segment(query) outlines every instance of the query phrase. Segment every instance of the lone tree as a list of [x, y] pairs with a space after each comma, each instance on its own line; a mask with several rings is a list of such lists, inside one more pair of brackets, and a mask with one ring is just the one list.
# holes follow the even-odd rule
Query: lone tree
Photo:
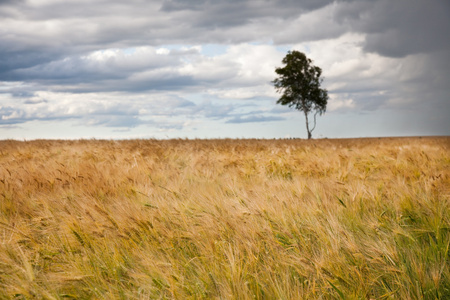
[[[317, 114], [321, 115], [325, 112], [328, 99], [328, 93], [326, 89], [321, 89], [320, 84], [324, 81], [320, 77], [322, 73], [321, 68], [313, 65], [311, 59], [307, 58], [303, 52], [295, 51], [289, 51], [282, 61], [285, 66], [281, 68], [276, 68], [275, 72], [280, 76], [273, 81], [276, 91], [283, 94], [277, 102], [277, 104], [287, 105], [296, 109], [304, 112], [306, 120], [306, 127], [308, 134], [308, 139], [311, 139], [312, 133], [316, 126], [316, 118]], [[308, 116], [314, 110], [314, 123], [311, 129]]]

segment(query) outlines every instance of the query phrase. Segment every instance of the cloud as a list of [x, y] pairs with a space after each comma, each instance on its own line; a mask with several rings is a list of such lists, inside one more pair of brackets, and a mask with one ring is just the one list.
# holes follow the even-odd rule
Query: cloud
[[177, 85], [177, 78], [183, 84], [188, 84], [189, 79], [179, 74], [176, 68], [182, 65], [181, 57], [185, 59], [196, 54], [191, 48], [174, 51], [162, 52], [158, 48], [148, 47], [132, 48], [132, 53], [127, 53], [127, 49], [107, 49], [100, 51], [95, 51], [82, 56], [72, 56], [27, 68], [22, 68], [8, 72], [2, 77], [16, 81], [30, 81], [49, 86], [57, 85], [61, 91], [66, 86], [68, 90], [76, 92], [78, 87], [81, 92], [91, 92], [101, 90], [143, 90], [172, 88]]
[[35, 99], [31, 98], [29, 99], [24, 101], [23, 103], [26, 104], [32, 105], [44, 103], [48, 103], [48, 101], [44, 99], [38, 99], [40, 98]]
[[213, 88], [223, 88], [232, 87], [233, 89], [247, 87], [255, 88], [260, 85], [269, 83], [275, 76], [274, 70], [276, 65], [280, 63], [283, 55], [270, 45], [261, 45], [239, 44], [228, 47], [225, 54], [220, 55], [213, 57], [199, 57], [197, 60], [185, 65], [182, 69], [182, 74], [192, 76], [193, 79], [205, 86]]
[[354, 109], [355, 107], [355, 102], [352, 98], [351, 99], [349, 94], [331, 94], [330, 96], [329, 103], [327, 106], [327, 111], [331, 112], [338, 111], [347, 111], [350, 109]]
[[[104, 1], [53, 1], [11, 2], [1, 14], [2, 30], [0, 34], [0, 56], [9, 58], [0, 62], [0, 72], [31, 67], [72, 56], [76, 56], [103, 49], [135, 47], [146, 45], [158, 46], [168, 44], [233, 43], [237, 41], [243, 42], [270, 39], [276, 28], [260, 30], [262, 24], [281, 22], [286, 27], [291, 17], [298, 17], [301, 13], [322, 7], [330, 1], [229, 1], [133, 1], [108, 1], [106, 10]], [[258, 27], [250, 27], [258, 23]]]
[[332, 3], [318, 9], [299, 15], [290, 22], [289, 26], [280, 26], [279, 31], [274, 36], [275, 43], [280, 44], [290, 44], [294, 43], [328, 39], [332, 38], [336, 38], [349, 31], [349, 26], [343, 23], [339, 23], [334, 20], [334, 17], [338, 4]]
[[183, 11], [195, 16], [194, 26], [210, 28], [218, 27], [222, 28], [239, 26], [250, 23], [256, 19], [271, 17], [275, 16], [283, 19], [291, 17], [307, 11], [315, 10], [328, 4], [333, 1], [327, 0], [308, 1], [282, 0], [252, 0], [248, 1], [238, 0], [227, 1], [211, 0], [196, 0], [192, 1], [174, 0], [167, 0], [163, 2], [161, 10], [165, 12], [178, 12]]
[[[10, 107], [2, 112], [3, 119], [0, 124], [24, 124], [33, 120], [41, 121], [72, 120], [79, 125], [130, 128], [141, 126], [150, 126], [162, 128], [167, 124], [182, 129], [184, 122], [170, 122], [171, 118], [188, 120], [202, 118], [225, 121], [234, 118], [231, 122], [256, 122], [278, 120], [275, 116], [266, 116], [258, 118], [236, 118], [235, 111], [246, 104], [217, 103], [221, 101], [235, 99], [271, 99], [274, 93], [270, 82], [273, 78], [275, 65], [281, 60], [283, 54], [270, 45], [257, 45], [241, 44], [228, 47], [223, 54], [211, 57], [203, 54], [201, 46], [180, 47], [170, 48], [149, 46], [123, 49], [109, 49], [91, 52], [82, 56], [73, 56], [25, 69], [20, 69], [9, 73], [16, 81], [9, 84], [4, 84], [0, 94], [13, 95], [17, 100], [10, 100]], [[203, 100], [194, 102], [187, 100], [182, 96], [201, 92]], [[23, 82], [34, 82], [30, 85], [24, 85]]]
[[285, 118], [276, 116], [253, 115], [247, 115], [249, 116], [237, 116], [230, 119], [225, 122], [228, 123], [233, 123], [237, 124], [244, 123], [248, 123], [267, 122], [280, 121], [285, 120]]
[[195, 111], [196, 115], [201, 114], [205, 116], [207, 118], [215, 120], [221, 120], [226, 119], [229, 115], [231, 113], [237, 108], [230, 104], [226, 104], [218, 105], [213, 103], [209, 100], [210, 101], [205, 101], [198, 105], [196, 107]]
[[364, 45], [366, 35], [349, 33], [338, 38], [299, 44], [293, 46], [294, 49], [307, 52], [314, 61], [314, 63], [322, 68], [325, 79], [323, 84], [329, 91], [331, 98], [329, 102], [329, 111], [359, 111], [372, 112], [379, 109], [391, 109], [400, 111], [407, 109], [419, 109], [424, 101], [428, 102], [431, 108], [439, 106], [448, 106], [449, 87], [444, 82], [444, 78], [448, 78], [450, 67], [450, 55], [446, 53], [420, 54], [413, 54], [400, 58], [386, 57], [376, 53], [365, 52]]
[[[212, 57], [204, 55], [200, 46], [182, 47], [174, 49], [158, 48], [149, 46], [124, 49], [108, 49], [92, 52], [82, 56], [73, 56], [27, 68], [23, 68], [5, 73], [4, 77], [12, 81], [23, 82], [33, 82], [35, 90], [46, 87], [61, 92], [84, 93], [120, 91], [125, 92], [191, 90], [203, 90], [208, 89], [211, 95], [222, 97], [247, 98], [271, 95], [267, 85], [274, 78], [274, 68], [282, 58], [282, 54], [273, 47], [268, 45], [258, 45], [241, 44], [228, 47], [224, 54]], [[16, 93], [11, 87], [10, 92]]]
[[365, 49], [389, 56], [397, 57], [420, 52], [448, 48], [449, 5], [448, 1], [434, 0], [426, 1], [414, 0], [410, 1], [402, 0], [392, 3], [388, 0], [366, 1], [336, 1], [252, 0], [216, 1], [212, 0], [192, 1], [171, 0], [167, 1], [107, 1], [108, 9], [104, 9], [105, 1], [60, 1], [4, 2], [7, 7], [0, 15], [2, 17], [1, 52], [8, 55], [10, 59], [1, 66], [2, 71], [20, 65], [24, 67], [60, 59], [70, 55], [77, 55], [102, 49], [137, 47], [144, 45], [222, 43], [252, 42], [273, 40], [279, 43], [297, 43], [338, 37], [346, 32], [353, 32], [367, 34]]
[[12, 108], [14, 107], [7, 106], [5, 107], [0, 107], [0, 124], [6, 124], [6, 125], [19, 123], [23, 122], [23, 118], [25, 114], [23, 110]]
[[363, 50], [377, 53], [383, 56], [394, 57], [402, 57], [413, 54], [450, 50], [450, 38], [448, 34], [450, 30], [450, 5], [449, 1], [432, 0], [428, 1], [412, 0], [403, 0], [397, 1], [380, 0], [376, 1], [346, 1], [339, 3], [336, 9], [335, 19], [338, 24], [347, 24], [352, 31], [366, 34]]
[[[324, 85], [330, 92], [328, 112], [338, 114], [342, 112], [367, 113], [386, 109], [399, 112], [422, 111], [430, 118], [449, 112], [449, 87], [446, 80], [450, 75], [450, 5], [447, 1], [435, 0], [388, 1], [322, 0], [239, 0], [223, 1], [215, 0], [117, 1], [58, 0], [0, 1], [0, 124], [5, 128], [34, 121], [45, 122], [66, 120], [90, 126], [123, 129], [151, 126], [166, 130], [193, 128], [193, 121], [240, 123], [257, 123], [291, 118], [287, 111], [274, 109], [277, 96], [271, 83], [275, 76], [274, 69], [279, 66], [287, 50], [296, 49], [305, 52], [324, 72]], [[210, 50], [220, 48], [219, 53]]]
[[182, 128], [184, 123], [191, 124], [190, 119], [198, 119], [203, 118], [219, 120], [227, 120], [237, 107], [229, 104], [219, 104], [208, 101], [195, 103], [174, 94], [161, 93], [150, 96], [145, 94], [134, 94], [130, 95], [119, 93], [108, 94], [102, 93], [78, 94], [68, 93], [36, 92], [34, 96], [18, 103], [17, 99], [0, 107], [0, 126], [25, 124], [31, 121], [39, 121], [43, 122], [71, 120], [79, 125], [97, 127], [102, 126], [106, 127], [129, 128], [140, 126], [150, 126], [158, 128], [167, 128], [171, 127]]

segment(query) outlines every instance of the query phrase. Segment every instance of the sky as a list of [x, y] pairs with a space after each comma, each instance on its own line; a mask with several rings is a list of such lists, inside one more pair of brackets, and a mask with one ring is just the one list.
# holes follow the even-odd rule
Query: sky
[[444, 0], [210, 0], [0, 0], [0, 139], [53, 139], [216, 138], [307, 138], [305, 119], [301, 112], [276, 104], [279, 97], [272, 83], [276, 76], [275, 68], [283, 66], [281, 61], [288, 51], [296, 50], [305, 53], [323, 72], [322, 87], [328, 90], [329, 98], [326, 113], [318, 118], [312, 138], [333, 138], [450, 135], [450, 1]]

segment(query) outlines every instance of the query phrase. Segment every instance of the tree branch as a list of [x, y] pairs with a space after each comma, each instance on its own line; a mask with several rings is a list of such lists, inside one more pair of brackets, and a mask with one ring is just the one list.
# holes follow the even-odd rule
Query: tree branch
[[315, 129], [316, 125], [316, 117], [319, 112], [317, 110], [316, 113], [314, 115], [314, 127], [309, 131], [311, 132]]

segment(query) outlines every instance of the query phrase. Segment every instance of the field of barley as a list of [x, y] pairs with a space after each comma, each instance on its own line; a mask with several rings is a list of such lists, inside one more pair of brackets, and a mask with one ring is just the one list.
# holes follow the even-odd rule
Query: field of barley
[[346, 139], [338, 140], [152, 140], [0, 141], [0, 299], [450, 299], [450, 137]]

